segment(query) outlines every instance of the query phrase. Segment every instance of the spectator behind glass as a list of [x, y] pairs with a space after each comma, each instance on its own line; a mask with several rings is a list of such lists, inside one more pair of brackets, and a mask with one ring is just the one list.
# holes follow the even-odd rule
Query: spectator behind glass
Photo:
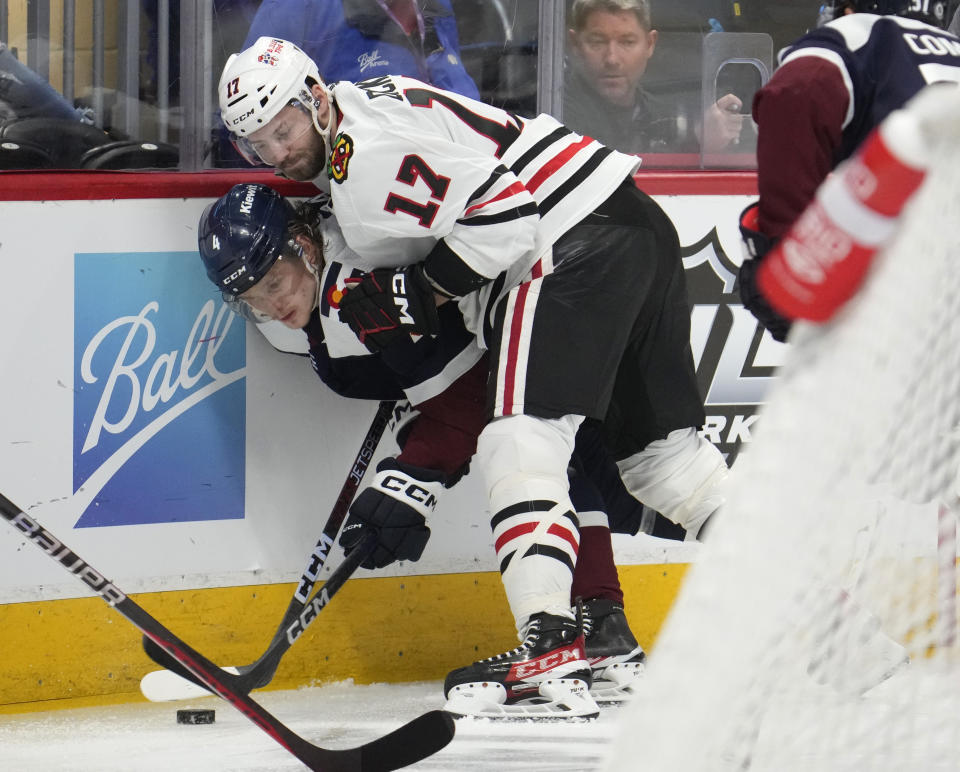
[[328, 84], [340, 80], [359, 81], [387, 74], [406, 75], [472, 98], [479, 98], [478, 88], [461, 63], [457, 23], [449, 0], [317, 0], [264, 0], [253, 20], [243, 47], [248, 48], [261, 36], [277, 37], [298, 44], [317, 65], [321, 75]]
[[[627, 153], [670, 152], [699, 152], [699, 126], [691, 133], [669, 104], [643, 88], [642, 81], [649, 61], [655, 51], [658, 34], [652, 27], [649, 0], [573, 0], [568, 38], [572, 53], [565, 91], [563, 119], [566, 125], [607, 145]], [[703, 148], [703, 152], [718, 152], [738, 143], [743, 120], [741, 99], [732, 94], [726, 94], [711, 107], [706, 116], [711, 129], [706, 136], [714, 138], [712, 145]]]

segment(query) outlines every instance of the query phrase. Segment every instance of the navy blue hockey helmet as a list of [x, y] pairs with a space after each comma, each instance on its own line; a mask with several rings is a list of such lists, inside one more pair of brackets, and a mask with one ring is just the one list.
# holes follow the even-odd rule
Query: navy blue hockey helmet
[[268, 186], [254, 183], [237, 184], [224, 196], [206, 207], [200, 219], [198, 231], [199, 251], [209, 278], [225, 295], [237, 296], [249, 289], [261, 280], [280, 256], [288, 239], [288, 224], [294, 216], [294, 208], [285, 198]]
[[947, 0], [826, 0], [820, 7], [820, 18], [823, 23], [839, 17], [848, 9], [858, 12], [882, 15], [897, 15], [917, 19], [933, 26], [945, 29], [949, 22]]

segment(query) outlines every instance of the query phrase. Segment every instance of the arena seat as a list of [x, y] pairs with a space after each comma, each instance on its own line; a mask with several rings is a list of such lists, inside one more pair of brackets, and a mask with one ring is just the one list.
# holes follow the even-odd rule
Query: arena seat
[[114, 140], [104, 130], [78, 120], [44, 117], [33, 117], [17, 119], [6, 123], [0, 127], [0, 140], [20, 144], [28, 143], [40, 147], [51, 156], [51, 168], [79, 168], [81, 159], [86, 152]]
[[175, 145], [159, 142], [120, 141], [106, 144], [91, 149], [84, 154], [80, 161], [80, 168], [94, 170], [177, 169], [179, 162], [179, 150]]
[[38, 145], [27, 142], [15, 142], [7, 140], [0, 140], [0, 170], [6, 171], [13, 170], [32, 170], [47, 169], [52, 166], [53, 160], [50, 154], [43, 148]]

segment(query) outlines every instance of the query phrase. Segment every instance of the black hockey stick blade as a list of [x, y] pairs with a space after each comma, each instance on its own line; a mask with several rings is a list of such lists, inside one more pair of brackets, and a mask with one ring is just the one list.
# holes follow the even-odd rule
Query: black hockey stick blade
[[[377, 542], [376, 532], [366, 533], [360, 544], [348, 554], [316, 594], [305, 604], [301, 615], [275, 635], [267, 649], [255, 663], [238, 669], [239, 675], [220, 669], [220, 677], [230, 682], [233, 689], [244, 694], [267, 685], [273, 678], [283, 656], [329, 602], [376, 546]], [[144, 634], [142, 643], [145, 653], [160, 666], [202, 687], [207, 688], [193, 673], [163, 648], [155, 643], [150, 636]]]
[[348, 749], [327, 749], [313, 744], [296, 734], [246, 694], [237, 691], [222, 677], [223, 671], [175, 635], [44, 527], [0, 493], [0, 515], [51, 558], [80, 579], [112, 607], [192, 673], [208, 689], [230, 703], [277, 742], [315, 772], [390, 772], [429, 756], [449, 743], [455, 733], [452, 723], [432, 712], [411, 721], [383, 737], [361, 746]]
[[356, 748], [341, 750], [331, 750], [320, 748], [295, 735], [292, 753], [316, 772], [393, 772], [421, 761], [446, 747], [455, 735], [455, 722], [451, 715], [441, 710], [433, 710], [421, 715], [390, 733]]
[[[314, 613], [306, 624], [316, 618], [316, 600], [310, 600], [310, 594], [351, 505], [396, 406], [396, 401], [381, 401], [358, 451], [318, 540], [302, 573], [293, 596], [273, 637], [263, 654], [251, 664], [237, 668], [241, 676], [250, 676], [243, 683], [237, 682], [235, 688], [250, 690], [263, 687], [271, 681], [282, 657], [300, 634], [290, 637], [310, 605]], [[144, 637], [143, 646], [148, 656], [161, 666], [192, 682], [199, 683], [184, 669], [151, 642], [148, 637]], [[354, 569], [367, 554], [361, 544], [354, 552], [364, 552], [354, 560], [346, 559], [340, 570], [329, 577], [325, 585], [328, 599], [341, 586], [334, 580], [339, 574], [343, 581], [353, 572], [345, 565], [352, 562]]]
[[361, 747], [361, 767], [364, 772], [383, 771], [398, 769], [412, 765], [437, 752], [447, 745], [455, 736], [455, 722], [451, 714], [441, 710], [434, 710], [426, 713], [380, 739], [372, 741]]

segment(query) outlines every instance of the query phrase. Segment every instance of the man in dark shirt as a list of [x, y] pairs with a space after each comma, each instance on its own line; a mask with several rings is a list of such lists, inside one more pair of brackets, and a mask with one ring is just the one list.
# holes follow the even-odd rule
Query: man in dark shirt
[[[699, 152], [699, 121], [690, 121], [673, 106], [653, 95], [641, 85], [648, 63], [656, 48], [658, 33], [652, 26], [648, 0], [574, 0], [570, 16], [569, 44], [572, 54], [565, 93], [563, 119], [566, 125], [607, 145], [628, 153], [666, 152]], [[740, 98], [728, 93], [714, 104], [704, 118], [711, 123], [712, 146], [702, 149], [714, 153], [738, 142], [743, 118]]]

